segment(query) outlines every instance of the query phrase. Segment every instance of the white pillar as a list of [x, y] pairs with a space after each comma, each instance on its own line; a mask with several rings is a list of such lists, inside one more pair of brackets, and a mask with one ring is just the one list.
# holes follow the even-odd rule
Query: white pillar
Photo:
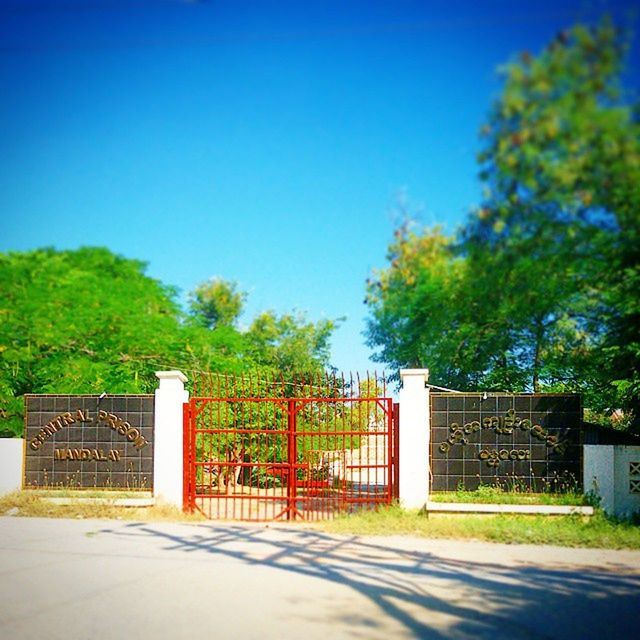
[[189, 395], [183, 384], [188, 380], [181, 371], [161, 371], [155, 373], [159, 380], [159, 386], [155, 393], [154, 452], [154, 471], [153, 475], [154, 489], [154, 496], [169, 504], [182, 508], [183, 504], [183, 404], [188, 401]]
[[0, 495], [12, 492], [22, 488], [23, 478], [24, 439], [20, 438], [2, 438], [0, 441]]
[[399, 494], [401, 507], [410, 509], [423, 508], [428, 498], [429, 490], [429, 452], [430, 430], [429, 390], [426, 384], [428, 380], [428, 369], [406, 369], [400, 371], [402, 386], [399, 396], [400, 403], [399, 450]]

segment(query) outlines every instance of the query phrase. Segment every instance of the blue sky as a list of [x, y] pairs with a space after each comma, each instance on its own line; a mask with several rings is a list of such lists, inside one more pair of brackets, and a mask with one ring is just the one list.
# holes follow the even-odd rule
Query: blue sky
[[[482, 195], [475, 161], [480, 127], [501, 86], [495, 69], [521, 50], [537, 52], [560, 30], [578, 20], [594, 21], [604, 10], [638, 30], [637, 2], [464, 1], [380, 2], [231, 2], [164, 0], [0, 0], [0, 80], [4, 95], [0, 107], [0, 251], [103, 245], [122, 255], [148, 262], [148, 274], [187, 292], [213, 275], [236, 281], [249, 295], [244, 323], [261, 310], [306, 311], [310, 319], [347, 317], [333, 339], [333, 363], [343, 370], [363, 371], [383, 366], [370, 362], [363, 336], [365, 280], [375, 268], [384, 268], [386, 249], [398, 219], [393, 206], [402, 194], [421, 215], [422, 222], [453, 230]], [[638, 87], [638, 41], [631, 52], [629, 81]]]

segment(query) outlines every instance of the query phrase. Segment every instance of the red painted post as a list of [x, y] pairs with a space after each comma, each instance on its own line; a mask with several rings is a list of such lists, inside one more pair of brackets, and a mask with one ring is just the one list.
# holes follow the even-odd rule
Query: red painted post
[[297, 485], [297, 451], [296, 428], [296, 404], [295, 400], [289, 399], [287, 404], [288, 408], [287, 424], [288, 432], [288, 457], [289, 473], [287, 485], [287, 520], [295, 519], [296, 511]]
[[191, 462], [190, 469], [189, 487], [190, 489], [190, 509], [192, 513], [196, 510], [197, 472], [197, 467], [196, 434], [197, 426], [196, 405], [192, 400], [190, 406], [189, 412], [190, 410], [189, 449]]
[[393, 468], [393, 498], [398, 501], [399, 497], [399, 439], [400, 407], [399, 403], [393, 403], [393, 418], [391, 422], [391, 426], [393, 435], [393, 456], [392, 460]]
[[191, 512], [190, 491], [190, 467], [193, 462], [190, 450], [190, 428], [191, 430], [189, 404], [184, 402], [183, 407], [183, 512]]

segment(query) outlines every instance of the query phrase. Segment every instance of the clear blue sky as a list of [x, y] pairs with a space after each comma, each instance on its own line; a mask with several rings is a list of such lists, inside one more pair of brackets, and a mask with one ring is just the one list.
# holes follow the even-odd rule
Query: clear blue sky
[[[395, 221], [392, 208], [400, 192], [422, 211], [422, 222], [454, 229], [480, 197], [481, 187], [476, 177], [477, 133], [500, 86], [496, 68], [522, 49], [536, 53], [561, 29], [580, 19], [593, 21], [605, 10], [637, 29], [639, 19], [628, 15], [638, 2], [515, 0], [388, 2], [250, 2], [157, 0], [0, 0], [0, 159], [0, 251], [103, 245], [120, 254], [148, 262], [148, 274], [187, 292], [213, 275], [235, 280], [250, 294], [244, 322], [263, 309], [307, 311], [309, 318], [348, 316], [333, 340], [333, 362], [343, 371], [374, 369], [363, 337], [365, 281], [373, 268], [382, 268]], [[640, 66], [636, 39], [631, 62], [634, 82]]]

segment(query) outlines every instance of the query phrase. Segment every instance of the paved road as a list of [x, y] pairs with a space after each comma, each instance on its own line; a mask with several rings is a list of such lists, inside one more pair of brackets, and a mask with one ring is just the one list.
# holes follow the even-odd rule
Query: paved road
[[288, 638], [306, 640], [418, 638], [469, 639], [638, 638], [640, 603], [640, 552], [595, 551], [421, 539], [405, 537], [376, 538], [337, 536], [291, 527], [271, 527], [213, 523], [202, 524], [138, 523], [90, 520], [54, 520], [0, 517], [0, 639], [45, 639], [49, 640], [167, 638], [257, 640]]

